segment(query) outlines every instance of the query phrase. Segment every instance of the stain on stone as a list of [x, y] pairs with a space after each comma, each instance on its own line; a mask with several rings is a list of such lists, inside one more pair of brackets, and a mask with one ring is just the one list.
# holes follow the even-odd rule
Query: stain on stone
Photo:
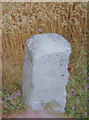
[[65, 76], [63, 74], [60, 76]]

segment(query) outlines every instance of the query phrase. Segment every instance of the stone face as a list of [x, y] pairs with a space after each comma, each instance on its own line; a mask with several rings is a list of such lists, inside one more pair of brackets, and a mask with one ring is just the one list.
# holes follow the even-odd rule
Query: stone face
[[71, 49], [70, 45], [66, 39], [65, 41], [65, 38], [55, 33], [47, 33], [43, 34], [39, 34], [34, 36], [28, 40], [26, 46], [25, 51], [26, 49], [25, 55], [23, 69], [23, 82], [22, 86], [23, 98], [23, 102], [28, 105], [34, 110], [42, 110], [43, 108], [42, 104], [41, 106], [41, 101], [45, 103], [50, 103], [54, 111], [64, 112], [64, 108], [66, 104], [66, 87], [68, 80], [69, 75], [68, 70], [69, 58], [71, 53]]

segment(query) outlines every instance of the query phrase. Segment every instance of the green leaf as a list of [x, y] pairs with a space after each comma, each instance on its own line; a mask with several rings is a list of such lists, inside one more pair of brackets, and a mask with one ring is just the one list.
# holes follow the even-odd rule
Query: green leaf
[[78, 113], [80, 113], [80, 110], [78, 109], [75, 111]]
[[87, 51], [86, 53], [83, 47], [81, 51], [81, 52], [83, 55], [87, 55]]
[[71, 114], [68, 115], [72, 118], [73, 115]]
[[78, 98], [76, 101], [76, 104], [79, 104], [80, 102], [80, 100]]
[[16, 108], [13, 107], [10, 109], [14, 110]]
[[75, 111], [73, 110], [71, 110], [71, 114], [74, 115]]

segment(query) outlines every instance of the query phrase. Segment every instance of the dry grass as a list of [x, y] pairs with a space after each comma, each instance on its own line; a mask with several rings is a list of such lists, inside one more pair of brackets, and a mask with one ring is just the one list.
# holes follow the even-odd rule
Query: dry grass
[[2, 109], [1, 99], [2, 95], [1, 92], [2, 80], [2, 43], [1, 39], [2, 39], [1, 35], [2, 33], [1, 28], [1, 24], [2, 12], [2, 6], [0, 2], [0, 119], [1, 117], [2, 111], [1, 113]]
[[[28, 39], [34, 35], [40, 33], [39, 30], [40, 27], [42, 29], [42, 33], [57, 33], [63, 36], [64, 37], [72, 44], [72, 43], [76, 45], [81, 46], [81, 45], [85, 47], [85, 50], [87, 50], [87, 46], [86, 48], [87, 42], [87, 38], [86, 34], [87, 30], [86, 26], [87, 24], [87, 4], [85, 3], [76, 3], [78, 2], [72, 3], [32, 3], [26, 2], [24, 3], [16, 2], [9, 3], [5, 2], [7, 3], [2, 3], [2, 15], [3, 19], [2, 23], [3, 23], [2, 35], [3, 55], [3, 83], [9, 74], [10, 75], [12, 76], [12, 84], [16, 80], [18, 76], [17, 75], [18, 73], [21, 77], [22, 75], [22, 68], [24, 60], [25, 46], [27, 39]], [[76, 60], [78, 56], [77, 57], [76, 52], [73, 51], [75, 50], [71, 50], [75, 53], [75, 56], [74, 60]], [[17, 68], [21, 68], [21, 72], [18, 72]], [[71, 66], [71, 67], [75, 66], [76, 62]]]
[[15, 58], [21, 61], [22, 63], [24, 54], [24, 49], [27, 39], [34, 35], [39, 33], [39, 28], [42, 28], [45, 33], [57, 33], [65, 37], [70, 43], [73, 42], [77, 42], [80, 44], [86, 44], [86, 33], [87, 15], [87, 7], [86, 3], [2, 3], [3, 25], [3, 57], [7, 57], [11, 59]]
[[0, 0], [3, 2], [88, 2], [88, 0]]

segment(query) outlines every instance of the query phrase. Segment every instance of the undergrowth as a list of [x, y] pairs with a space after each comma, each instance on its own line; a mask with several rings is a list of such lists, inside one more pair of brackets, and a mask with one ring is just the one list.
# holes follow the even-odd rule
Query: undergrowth
[[[70, 57], [70, 61], [69, 66], [71, 69], [70, 71], [69, 69], [70, 75], [69, 80], [67, 85], [66, 87], [67, 93], [68, 93], [66, 98], [67, 100], [67, 102], [65, 108], [65, 115], [69, 115], [72, 118], [86, 118], [87, 116], [87, 68], [86, 61], [87, 63], [86, 57], [87, 59], [87, 53], [85, 51], [83, 46], [80, 47], [76, 45], [71, 45], [73, 51]], [[13, 110], [15, 111], [19, 111], [20, 109], [24, 109], [24, 110], [29, 106], [24, 105], [22, 102], [22, 80], [21, 76], [18, 76], [18, 78], [15, 82], [17, 83], [15, 84], [13, 84], [12, 80], [11, 82], [11, 77], [12, 76], [8, 75], [2, 87], [2, 113], [4, 114]], [[49, 110], [49, 109], [53, 111], [53, 109], [49, 102], [45, 104], [45, 108], [45, 109]], [[73, 66], [74, 63], [74, 68]], [[43, 105], [44, 107], [44, 104], [42, 104]], [[76, 58], [75, 56], [76, 54]], [[80, 54], [77, 54], [78, 53]], [[21, 70], [22, 72], [22, 69]]]

